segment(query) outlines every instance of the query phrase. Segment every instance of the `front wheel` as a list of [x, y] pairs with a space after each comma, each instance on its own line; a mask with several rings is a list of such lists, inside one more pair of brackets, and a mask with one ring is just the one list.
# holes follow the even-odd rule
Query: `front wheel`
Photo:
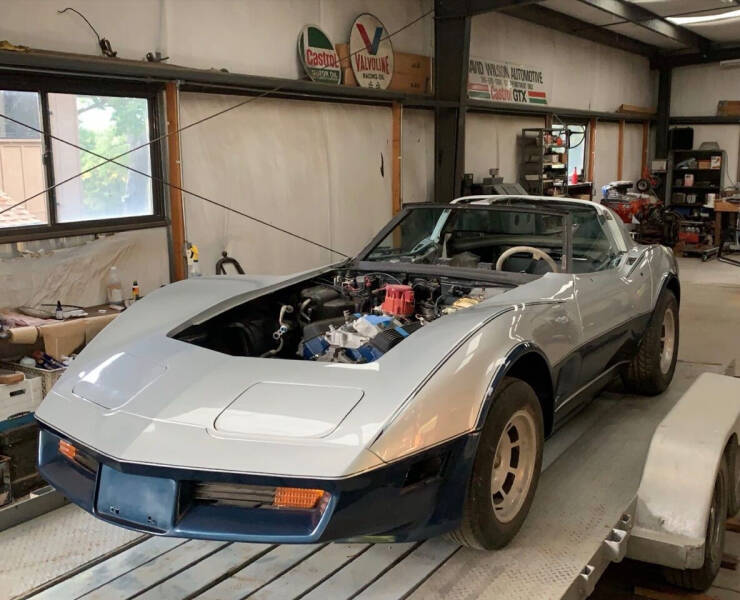
[[543, 416], [538, 398], [532, 387], [520, 379], [505, 377], [496, 392], [482, 432], [464, 505], [460, 527], [449, 535], [453, 541], [473, 548], [489, 550], [503, 547], [514, 537], [522, 525], [531, 505], [541, 470], [544, 435]]
[[649, 324], [643, 336], [637, 354], [629, 365], [624, 379], [628, 389], [639, 394], [650, 395], [655, 395], [664, 391], [672, 380], [676, 365], [678, 352], [679, 332], [678, 303], [674, 294], [669, 290], [665, 290], [661, 295], [657, 303]]

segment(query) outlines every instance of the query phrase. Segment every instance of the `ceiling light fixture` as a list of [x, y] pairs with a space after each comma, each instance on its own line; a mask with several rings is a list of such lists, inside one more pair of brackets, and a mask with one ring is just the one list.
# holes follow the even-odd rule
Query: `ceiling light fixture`
[[678, 25], [684, 25], [710, 23], [733, 18], [740, 17], [740, 10], [734, 10], [726, 12], [712, 15], [693, 16], [675, 17], [667, 17], [667, 20]]

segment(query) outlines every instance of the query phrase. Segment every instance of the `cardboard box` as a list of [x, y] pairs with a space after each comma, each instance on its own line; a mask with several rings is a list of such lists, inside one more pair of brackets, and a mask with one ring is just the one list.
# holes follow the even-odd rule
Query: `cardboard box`
[[394, 71], [388, 90], [410, 93], [423, 94], [427, 93], [428, 78], [419, 73], [415, 74], [402, 73]]
[[697, 165], [699, 169], [710, 169], [710, 160], [697, 160]]
[[627, 104], [621, 104], [617, 110], [617, 112], [631, 114], [650, 116], [656, 115], [656, 109], [649, 107], [645, 107]]
[[[389, 90], [423, 94], [431, 92], [431, 69], [432, 61], [431, 57], [414, 54], [394, 52], [394, 68]], [[348, 43], [335, 45], [342, 71], [342, 85], [354, 86], [358, 85], [351, 66]]]
[[389, 89], [414, 93], [427, 93], [431, 91], [431, 66], [432, 62], [431, 57], [421, 55], [396, 52], [394, 54], [394, 72]]
[[59, 361], [64, 356], [68, 356], [82, 347], [90, 341], [111, 321], [118, 315], [113, 314], [70, 320], [55, 324], [44, 325], [38, 329], [44, 341], [45, 352]]
[[740, 101], [723, 100], [718, 102], [717, 113], [718, 116], [740, 116]]

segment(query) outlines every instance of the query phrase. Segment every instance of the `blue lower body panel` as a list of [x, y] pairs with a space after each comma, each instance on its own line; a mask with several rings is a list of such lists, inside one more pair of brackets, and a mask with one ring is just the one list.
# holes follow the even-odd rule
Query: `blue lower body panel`
[[[129, 528], [154, 534], [205, 539], [278, 543], [310, 543], [340, 539], [372, 541], [408, 541], [424, 539], [447, 531], [458, 526], [479, 437], [478, 433], [465, 435], [437, 447], [371, 471], [344, 479], [303, 479], [194, 470], [118, 462], [71, 441], [77, 448], [78, 456], [74, 461], [59, 452], [59, 441], [66, 439], [63, 434], [43, 427], [40, 435], [39, 469], [44, 478], [73, 502], [99, 518]], [[324, 490], [326, 499], [313, 509], [274, 508], [270, 505], [247, 506], [205, 501], [192, 491], [205, 484], [312, 488]]]

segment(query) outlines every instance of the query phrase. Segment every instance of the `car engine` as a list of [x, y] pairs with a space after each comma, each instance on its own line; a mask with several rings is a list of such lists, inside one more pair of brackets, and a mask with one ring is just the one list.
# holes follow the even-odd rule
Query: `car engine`
[[232, 355], [268, 358], [272, 357], [326, 362], [367, 363], [377, 360], [412, 334], [436, 319], [459, 310], [474, 306], [488, 297], [507, 290], [498, 285], [438, 278], [344, 271], [331, 273], [250, 301], [199, 325], [190, 327], [176, 335], [177, 339]]

